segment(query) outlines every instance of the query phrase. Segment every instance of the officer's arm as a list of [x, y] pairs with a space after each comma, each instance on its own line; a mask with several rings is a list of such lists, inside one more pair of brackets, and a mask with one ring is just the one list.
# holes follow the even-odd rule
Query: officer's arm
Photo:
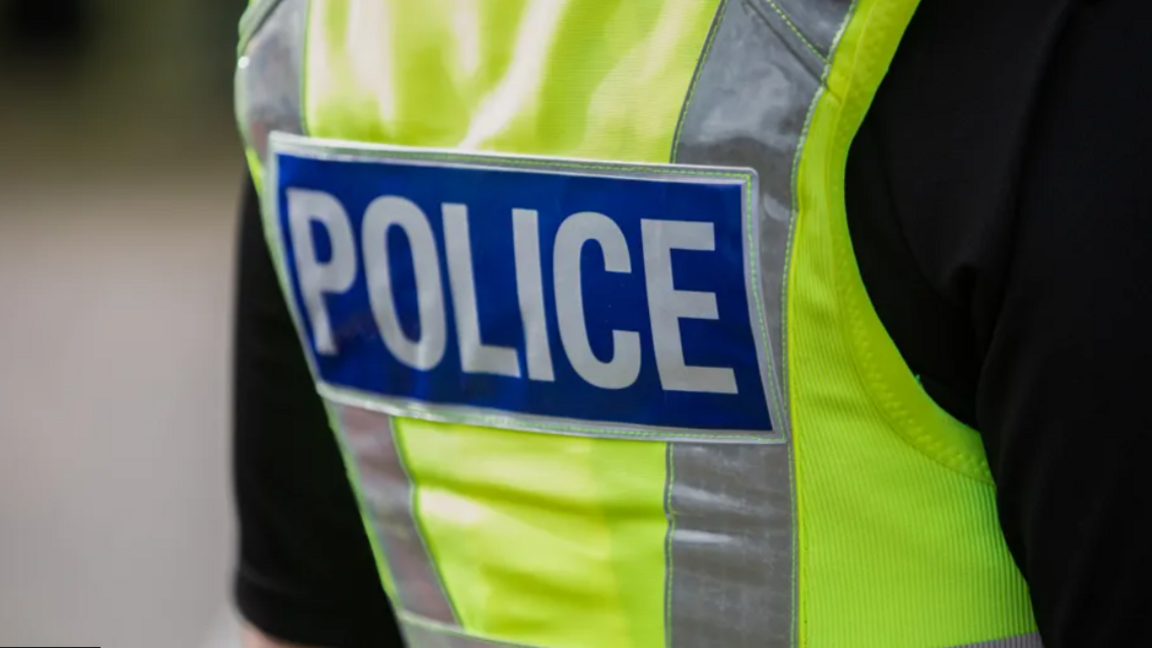
[[[252, 628], [245, 637], [249, 644], [276, 646], [301, 645], [345, 648], [401, 646], [399, 631], [383, 591], [334, 438], [315, 390], [264, 240], [256, 196], [249, 181], [242, 218], [234, 353], [234, 476], [240, 535], [240, 562], [235, 584], [238, 609]], [[280, 638], [290, 643], [278, 644], [267, 636]]]
[[1018, 220], [1005, 293], [989, 342], [978, 394], [978, 417], [997, 484], [1001, 520], [1005, 535], [1030, 586], [1046, 648], [1113, 646], [1152, 646], [1149, 587], [1152, 580], [1152, 468], [1152, 219], [1149, 153], [1152, 149], [1152, 85], [1147, 82], [1152, 56], [1148, 38], [1152, 6], [1147, 0], [1110, 0], [1085, 4], [1071, 17], [1040, 94], [1018, 192]]

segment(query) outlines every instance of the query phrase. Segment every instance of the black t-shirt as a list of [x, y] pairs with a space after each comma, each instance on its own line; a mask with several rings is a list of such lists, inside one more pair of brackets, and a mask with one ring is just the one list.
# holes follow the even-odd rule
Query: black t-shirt
[[[982, 433], [997, 486], [1000, 519], [1008, 545], [1031, 587], [1036, 615], [1047, 647], [1152, 646], [1152, 443], [1152, 231], [1152, 1], [1135, 0], [923, 0], [850, 153], [847, 178], [848, 215], [858, 262], [874, 306], [904, 357], [937, 403]], [[293, 642], [334, 648], [401, 645], [340, 461], [265, 248], [254, 194], [249, 187], [243, 212], [236, 354], [236, 481], [242, 537], [236, 592], [243, 615], [266, 633]]]

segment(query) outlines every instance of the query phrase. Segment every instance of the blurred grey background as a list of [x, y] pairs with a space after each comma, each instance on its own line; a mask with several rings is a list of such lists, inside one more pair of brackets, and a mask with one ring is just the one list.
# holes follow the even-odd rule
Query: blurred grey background
[[0, 0], [0, 646], [224, 647], [236, 645], [228, 595], [233, 535], [229, 466], [229, 343], [236, 202], [243, 166], [231, 116], [230, 92], [237, 20], [246, 2], [235, 0]]

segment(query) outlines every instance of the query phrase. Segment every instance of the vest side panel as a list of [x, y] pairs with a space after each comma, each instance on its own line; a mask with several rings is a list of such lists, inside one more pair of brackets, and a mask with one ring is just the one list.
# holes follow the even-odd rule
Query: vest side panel
[[[917, 385], [870, 304], [853, 255], [844, 204], [844, 172], [849, 147], [916, 6], [915, 0], [860, 0], [833, 56], [823, 92], [813, 111], [797, 180], [798, 213], [787, 295], [789, 368], [800, 507], [800, 645], [804, 647], [851, 646], [886, 648], [965, 645], [1026, 635], [1034, 629], [1026, 588], [1006, 548], [997, 520], [994, 493], [977, 436], [944, 414]], [[990, 645], [1025, 645], [1033, 639], [1021, 638]]]

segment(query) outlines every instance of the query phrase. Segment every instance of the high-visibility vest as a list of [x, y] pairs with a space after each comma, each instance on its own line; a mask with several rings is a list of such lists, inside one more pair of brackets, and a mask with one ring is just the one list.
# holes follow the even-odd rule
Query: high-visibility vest
[[[845, 215], [844, 176], [849, 147], [918, 3], [911, 0], [255, 0], [242, 20], [236, 108], [253, 175], [261, 187], [267, 237], [362, 511], [382, 582], [412, 647], [524, 646], [538, 648], [849, 648], [1040, 647], [1027, 590], [1001, 536], [989, 469], [977, 433], [952, 418], [926, 395], [881, 325], [857, 268]], [[401, 310], [419, 313], [419, 326], [401, 323]], [[486, 267], [514, 268], [515, 282]]]

